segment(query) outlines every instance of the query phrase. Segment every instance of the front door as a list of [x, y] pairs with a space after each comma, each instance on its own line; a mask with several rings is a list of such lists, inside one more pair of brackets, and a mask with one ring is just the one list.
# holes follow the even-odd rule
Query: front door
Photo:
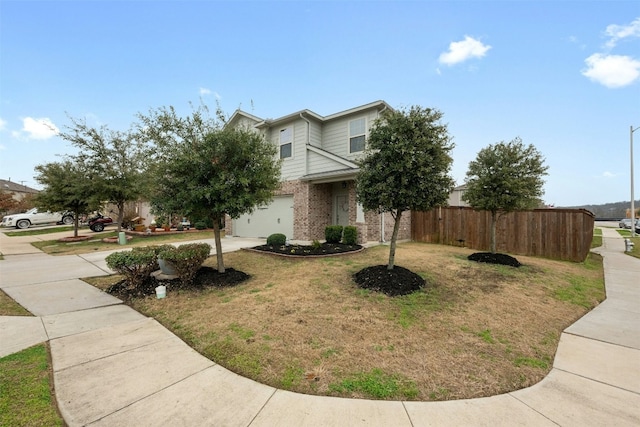
[[335, 198], [335, 222], [337, 225], [348, 226], [349, 224], [349, 198], [347, 194], [343, 195], [337, 195]]

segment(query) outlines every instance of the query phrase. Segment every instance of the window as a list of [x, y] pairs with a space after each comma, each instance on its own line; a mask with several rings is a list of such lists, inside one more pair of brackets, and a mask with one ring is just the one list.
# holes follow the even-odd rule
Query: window
[[280, 130], [279, 140], [280, 150], [280, 158], [282, 159], [292, 157], [292, 130], [289, 126], [289, 128], [285, 128]]
[[365, 146], [365, 118], [349, 121], [349, 143], [350, 153], [360, 152], [364, 150]]

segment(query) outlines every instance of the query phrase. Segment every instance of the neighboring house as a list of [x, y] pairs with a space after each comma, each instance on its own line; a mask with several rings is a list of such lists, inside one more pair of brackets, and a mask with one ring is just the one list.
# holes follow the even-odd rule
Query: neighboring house
[[[275, 119], [263, 119], [237, 109], [226, 126], [251, 128], [262, 134], [266, 139], [278, 147], [278, 156], [282, 159], [280, 188], [269, 205], [258, 207], [252, 214], [244, 215], [236, 220], [226, 219], [226, 235], [249, 237], [266, 237], [274, 233], [282, 233], [292, 240], [323, 240], [326, 226], [332, 225], [357, 226], [359, 242], [390, 240], [393, 229], [393, 220], [388, 213], [382, 216], [376, 212], [364, 212], [361, 206], [356, 203], [355, 179], [359, 170], [357, 162], [362, 156], [370, 127], [383, 111], [392, 108], [385, 101], [378, 101], [326, 116], [322, 116], [310, 110], [303, 110]], [[398, 239], [410, 239], [410, 215], [404, 215]]]
[[10, 180], [4, 180], [0, 179], [0, 189], [9, 193], [13, 193], [13, 199], [17, 201], [24, 199], [27, 195], [31, 194], [36, 195], [39, 191], [24, 185], [13, 182], [9, 179]]
[[470, 206], [466, 201], [462, 200], [462, 196], [467, 187], [466, 184], [464, 184], [454, 188], [449, 196], [448, 201], [448, 206], [463, 206], [467, 207]]
[[2, 206], [3, 211], [0, 216], [24, 212], [33, 207], [33, 197], [40, 191], [21, 184], [16, 183], [9, 180], [0, 180], [0, 189], [4, 193], [9, 194], [14, 203], [10, 203], [7, 198], [7, 204]]

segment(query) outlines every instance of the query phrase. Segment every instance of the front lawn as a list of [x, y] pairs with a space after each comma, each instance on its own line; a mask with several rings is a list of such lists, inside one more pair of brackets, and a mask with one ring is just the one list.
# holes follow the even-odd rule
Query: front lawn
[[0, 426], [64, 426], [64, 422], [58, 413], [52, 393], [51, 374], [46, 345], [40, 344], [0, 359]]
[[[359, 253], [316, 259], [290, 259], [246, 251], [225, 254], [225, 266], [248, 273], [252, 278], [236, 286], [201, 290], [167, 289], [167, 298], [144, 297], [131, 299], [128, 303], [143, 314], [154, 317], [202, 354], [234, 372], [278, 388], [311, 394], [381, 399], [442, 400], [490, 396], [526, 387], [539, 381], [550, 371], [561, 332], [604, 299], [602, 258], [592, 253], [584, 264], [518, 256], [521, 268], [478, 263], [466, 259], [473, 251], [462, 248], [416, 243], [404, 243], [397, 246], [396, 263], [426, 278], [426, 286], [416, 293], [394, 297], [359, 288], [354, 283], [352, 275], [368, 266], [384, 264], [388, 256], [388, 246], [374, 247]], [[121, 278], [115, 277], [85, 279], [104, 290]], [[215, 268], [215, 258], [209, 258], [204, 265]]]
[[166, 233], [160, 232], [154, 233], [150, 236], [136, 235], [124, 245], [120, 245], [116, 243], [103, 243], [102, 238], [117, 238], [117, 232], [101, 233], [93, 233], [88, 231], [88, 234], [96, 236], [93, 239], [79, 242], [61, 242], [57, 240], [51, 240], [34, 242], [30, 243], [35, 247], [50, 255], [67, 255], [87, 253], [95, 251], [116, 250], [124, 250], [128, 248], [138, 246], [159, 245], [167, 243], [205, 239], [214, 239], [214, 234], [212, 230], [204, 230], [202, 231], [189, 231]]

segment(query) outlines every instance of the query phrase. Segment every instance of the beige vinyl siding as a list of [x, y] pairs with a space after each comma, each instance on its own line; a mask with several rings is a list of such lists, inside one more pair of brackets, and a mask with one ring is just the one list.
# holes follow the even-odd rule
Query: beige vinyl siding
[[236, 126], [238, 128], [245, 128], [252, 129], [258, 122], [246, 117], [242, 117], [238, 119]]
[[306, 154], [306, 147], [307, 129], [306, 122], [300, 119], [276, 126], [271, 129], [271, 141], [279, 148], [279, 137], [281, 128], [293, 127], [292, 157], [283, 159], [281, 169], [281, 179], [284, 181], [298, 179], [305, 174]]
[[322, 143], [323, 131], [322, 126], [319, 122], [311, 121], [311, 123], [310, 144], [316, 147], [322, 148]]
[[378, 116], [377, 110], [373, 109], [369, 111], [365, 111], [336, 119], [326, 123], [323, 128], [323, 143], [322, 148], [344, 158], [353, 161], [361, 157], [362, 152], [352, 153], [349, 152], [349, 121], [365, 117], [366, 121], [365, 126], [367, 130], [366, 136], [368, 137], [368, 129], [372, 126], [373, 122]]
[[314, 152], [309, 151], [307, 152], [308, 172], [306, 173], [311, 174], [325, 172], [329, 171], [340, 170], [348, 167], [343, 164], [339, 163], [326, 157]]
[[324, 124], [323, 131], [323, 142], [321, 148], [341, 157], [346, 157], [348, 153], [348, 126], [349, 118], [340, 118]]

